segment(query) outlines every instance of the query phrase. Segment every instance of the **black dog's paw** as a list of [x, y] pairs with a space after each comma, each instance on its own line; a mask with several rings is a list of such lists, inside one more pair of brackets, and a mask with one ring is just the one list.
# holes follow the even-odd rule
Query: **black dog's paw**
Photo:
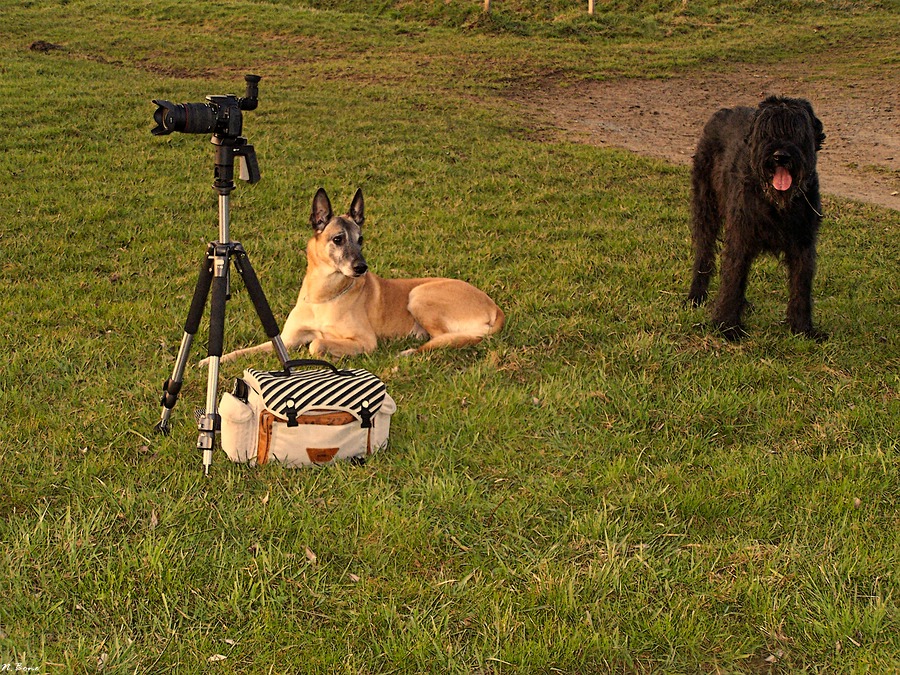
[[699, 307], [706, 301], [707, 297], [707, 293], [694, 294], [692, 293], [688, 295], [685, 303], [693, 307]]
[[688, 294], [686, 302], [694, 307], [698, 307], [707, 301], [708, 294], [708, 280], [701, 276], [695, 276], [691, 284]]
[[695, 283], [693, 284], [690, 291], [688, 291], [688, 297], [684, 301], [686, 305], [690, 305], [692, 307], [698, 307], [704, 303], [709, 293], [705, 288], [697, 288]]
[[830, 338], [829, 334], [825, 331], [820, 330], [814, 327], [801, 331], [794, 331], [795, 333], [803, 336], [818, 343], [824, 343]]
[[827, 341], [829, 337], [828, 333], [817, 328], [808, 320], [791, 321], [789, 316], [787, 323], [792, 333], [807, 339], [820, 343]]
[[741, 324], [723, 323], [716, 324], [716, 329], [721, 333], [724, 338], [730, 342], [738, 342], [746, 338], [749, 334]]

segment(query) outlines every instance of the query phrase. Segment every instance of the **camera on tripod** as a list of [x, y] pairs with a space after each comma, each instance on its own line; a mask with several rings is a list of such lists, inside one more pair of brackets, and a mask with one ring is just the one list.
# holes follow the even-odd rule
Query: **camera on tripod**
[[218, 192], [219, 208], [219, 239], [209, 243], [201, 268], [172, 375], [163, 385], [162, 410], [156, 430], [164, 434], [169, 434], [171, 413], [181, 390], [190, 349], [200, 323], [206, 303], [210, 300], [210, 319], [206, 408], [198, 414], [198, 447], [203, 453], [204, 473], [209, 473], [215, 436], [221, 425], [216, 399], [220, 357], [223, 353], [226, 302], [229, 298], [229, 266], [233, 261], [244, 282], [265, 331], [283, 365], [290, 361], [279, 328], [254, 270], [242, 245], [230, 239], [230, 193], [235, 189], [234, 176], [235, 159], [240, 161], [240, 178], [254, 184], [261, 179], [254, 149], [242, 135], [242, 111], [256, 109], [258, 102], [258, 86], [261, 76], [245, 75], [246, 95], [242, 98], [232, 95], [206, 97], [208, 103], [174, 104], [168, 101], [152, 100], [158, 107], [153, 116], [157, 125], [151, 132], [158, 136], [178, 132], [195, 134], [211, 133], [215, 151], [213, 188]]
[[155, 135], [165, 135], [175, 132], [196, 134], [207, 133], [222, 137], [235, 138], [242, 134], [242, 111], [255, 109], [258, 104], [258, 84], [261, 78], [256, 75], [245, 75], [246, 87], [245, 96], [240, 98], [234, 95], [213, 95], [205, 97], [209, 103], [193, 103], [177, 104], [163, 100], [152, 100], [158, 107], [153, 116], [157, 125], [151, 132]]

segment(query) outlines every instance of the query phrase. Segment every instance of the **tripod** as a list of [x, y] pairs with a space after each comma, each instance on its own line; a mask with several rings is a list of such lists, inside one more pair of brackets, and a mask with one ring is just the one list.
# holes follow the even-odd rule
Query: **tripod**
[[[254, 149], [243, 137], [216, 132], [212, 139], [215, 149], [215, 178], [213, 186], [218, 193], [219, 239], [209, 243], [199, 274], [184, 329], [184, 333], [172, 375], [163, 385], [161, 418], [155, 429], [166, 436], [170, 431], [170, 417], [183, 384], [184, 373], [193, 339], [199, 327], [207, 300], [211, 293], [210, 323], [208, 353], [208, 372], [205, 408], [197, 421], [199, 432], [197, 446], [202, 452], [204, 474], [209, 475], [216, 433], [220, 431], [221, 423], [217, 408], [217, 390], [220, 360], [223, 350], [226, 300], [230, 297], [230, 264], [233, 260], [253, 303], [267, 336], [271, 339], [277, 355], [283, 366], [290, 359], [280, 335], [280, 331], [255, 272], [242, 245], [230, 240], [230, 194], [234, 189], [234, 159], [239, 158], [241, 167], [240, 178], [254, 184], [259, 180], [259, 171]], [[228, 97], [207, 97], [212, 101]]]

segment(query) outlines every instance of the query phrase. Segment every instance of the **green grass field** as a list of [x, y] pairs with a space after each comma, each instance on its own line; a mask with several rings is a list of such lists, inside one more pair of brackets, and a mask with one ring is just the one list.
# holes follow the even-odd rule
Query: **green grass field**
[[[821, 345], [792, 336], [783, 323], [787, 284], [774, 259], [756, 264], [750, 283], [750, 339], [733, 346], [707, 330], [705, 312], [684, 307], [690, 269], [688, 170], [617, 151], [545, 140], [507, 93], [537, 80], [664, 76], [726, 65], [794, 59], [861, 76], [897, 72], [900, 13], [896, 2], [611, 0], [589, 18], [581, 2], [496, 0], [485, 17], [479, 0], [141, 2], [0, 0], [0, 283], [0, 672], [79, 673], [883, 673], [900, 671], [900, 219], [897, 212], [826, 196], [815, 291], [817, 319], [832, 338]], [[364, 466], [298, 471], [232, 465], [218, 452], [209, 478], [202, 476], [193, 412], [205, 402], [206, 372], [190, 368], [169, 438], [154, 435], [161, 384], [171, 372], [199, 263], [218, 227], [210, 139], [196, 135], [151, 136], [153, 99], [199, 102], [208, 94], [243, 93], [243, 73], [262, 74], [259, 109], [244, 115], [244, 133], [256, 147], [263, 180], [233, 193], [231, 233], [248, 251], [278, 320], [283, 322], [300, 288], [312, 195], [322, 185], [342, 211], [358, 186], [365, 192], [367, 258], [381, 276], [463, 277], [487, 291], [509, 316], [505, 332], [474, 348], [400, 360], [401, 340], [345, 362], [381, 375], [398, 404], [389, 448]], [[264, 340], [249, 298], [238, 281], [228, 307], [227, 350]], [[277, 367], [272, 357], [223, 365], [221, 391], [246, 367]], [[191, 363], [203, 358], [206, 318]], [[39, 39], [59, 48], [31, 50]]]

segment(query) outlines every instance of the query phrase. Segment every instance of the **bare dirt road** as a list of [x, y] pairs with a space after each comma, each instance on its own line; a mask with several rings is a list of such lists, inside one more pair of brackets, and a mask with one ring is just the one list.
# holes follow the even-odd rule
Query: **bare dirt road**
[[655, 80], [622, 79], [565, 86], [550, 84], [518, 93], [516, 100], [564, 138], [597, 145], [622, 148], [675, 163], [689, 163], [702, 127], [711, 114], [722, 107], [758, 104], [766, 95], [775, 94], [807, 98], [822, 121], [827, 138], [818, 159], [822, 192], [900, 210], [900, 84], [888, 78], [847, 81], [821, 74], [814, 77], [801, 77], [788, 69], [783, 72], [763, 67], [743, 67], [725, 72]]

